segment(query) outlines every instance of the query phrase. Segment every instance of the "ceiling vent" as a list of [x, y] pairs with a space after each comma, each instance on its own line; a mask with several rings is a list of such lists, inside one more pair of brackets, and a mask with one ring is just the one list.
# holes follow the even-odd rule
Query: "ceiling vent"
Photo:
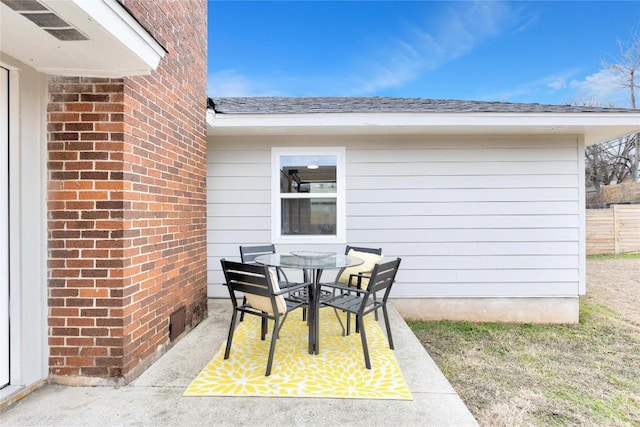
[[88, 40], [90, 39], [39, 2], [35, 0], [0, 0], [0, 2], [17, 12], [51, 35], [62, 41], [77, 41]]

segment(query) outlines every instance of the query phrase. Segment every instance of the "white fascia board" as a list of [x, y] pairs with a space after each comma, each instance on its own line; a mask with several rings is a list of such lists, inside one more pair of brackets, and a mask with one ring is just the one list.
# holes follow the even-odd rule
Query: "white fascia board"
[[135, 19], [115, 0], [95, 0], [91, 1], [83, 0], [71, 0], [74, 4], [86, 13], [96, 22], [104, 28], [146, 63], [148, 64], [151, 69], [156, 69], [160, 61], [165, 56], [166, 51], [147, 31], [139, 22]]
[[85, 68], [80, 69], [76, 69], [49, 67], [39, 67], [38, 71], [51, 75], [74, 77], [85, 77], [108, 78], [119, 78], [131, 76], [148, 75], [152, 69], [146, 68], [130, 68], [114, 70], [108, 70], [98, 69], [94, 70]]
[[313, 133], [334, 133], [345, 132], [351, 134], [427, 133], [464, 134], [518, 133], [529, 134], [578, 134], [585, 135], [588, 145], [635, 132], [640, 131], [640, 114], [622, 113], [581, 113], [554, 114], [550, 113], [424, 113], [314, 114], [222, 114], [211, 113], [207, 118], [210, 135], [234, 135], [263, 133], [272, 134], [276, 133], [293, 134], [306, 132]]

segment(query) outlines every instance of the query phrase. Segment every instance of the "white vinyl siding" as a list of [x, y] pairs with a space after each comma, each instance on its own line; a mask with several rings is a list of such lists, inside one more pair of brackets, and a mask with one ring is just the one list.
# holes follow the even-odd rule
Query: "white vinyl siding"
[[[219, 137], [209, 144], [209, 288], [211, 296], [226, 296], [226, 292], [213, 291], [223, 281], [218, 261], [222, 257], [238, 257], [239, 244], [269, 243], [271, 238], [269, 197], [270, 151], [272, 146], [320, 146], [327, 144], [346, 147], [346, 188], [347, 244], [382, 247], [385, 257], [402, 257], [403, 262], [394, 291], [395, 297], [480, 297], [575, 296], [584, 292], [583, 251], [584, 228], [581, 159], [582, 142], [578, 136], [422, 136], [337, 137]], [[343, 251], [344, 245], [307, 246], [307, 248]], [[276, 245], [281, 252], [293, 249], [285, 245]], [[249, 165], [251, 172], [241, 174]]]

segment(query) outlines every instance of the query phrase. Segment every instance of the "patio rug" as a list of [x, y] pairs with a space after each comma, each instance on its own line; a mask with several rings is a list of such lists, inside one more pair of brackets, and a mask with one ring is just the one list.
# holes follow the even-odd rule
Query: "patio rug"
[[308, 354], [307, 345], [308, 330], [305, 322], [301, 320], [301, 309], [290, 313], [283, 326], [276, 347], [271, 375], [264, 377], [273, 322], [269, 323], [269, 332], [264, 342], [259, 339], [260, 319], [255, 316], [246, 316], [236, 329], [229, 359], [223, 360], [226, 341], [220, 350], [191, 383], [183, 395], [188, 396], [243, 396], [347, 398], [413, 400], [411, 395], [392, 351], [388, 346], [386, 335], [372, 316], [367, 316], [365, 323], [372, 366], [371, 371], [365, 368], [360, 335], [353, 332], [347, 337], [342, 336], [342, 331], [332, 308], [320, 309], [320, 352], [317, 356]]

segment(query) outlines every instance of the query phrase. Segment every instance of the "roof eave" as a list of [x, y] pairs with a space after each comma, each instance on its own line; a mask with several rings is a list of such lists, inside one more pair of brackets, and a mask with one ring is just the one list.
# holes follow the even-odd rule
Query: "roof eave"
[[86, 38], [86, 40], [59, 40], [20, 14], [0, 2], [0, 16], [1, 24], [0, 39], [6, 41], [0, 45], [2, 52], [41, 72], [54, 75], [94, 77], [119, 77], [148, 74], [157, 68], [166, 51], [130, 13], [117, 0], [38, 0], [41, 4]]
[[219, 114], [210, 109], [207, 117], [208, 135], [234, 135], [281, 134], [285, 135], [308, 134], [359, 134], [363, 135], [378, 134], [575, 134], [584, 136], [586, 144], [593, 144], [640, 131], [640, 113], [493, 113], [487, 112], [455, 113], [349, 113], [285, 114]]

